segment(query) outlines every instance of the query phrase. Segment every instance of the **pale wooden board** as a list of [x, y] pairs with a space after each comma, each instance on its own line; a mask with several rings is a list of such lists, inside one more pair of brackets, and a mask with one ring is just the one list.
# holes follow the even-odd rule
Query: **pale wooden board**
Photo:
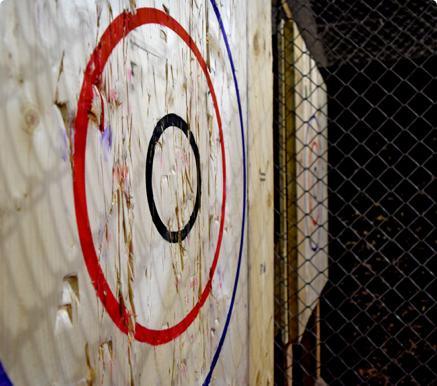
[[298, 337], [301, 338], [309, 318], [316, 306], [321, 293], [326, 283], [328, 275], [328, 237], [327, 154], [327, 101], [326, 86], [315, 62], [311, 57], [296, 25], [294, 25], [294, 65], [295, 71], [294, 86], [295, 91], [296, 141], [297, 225], [298, 233], [297, 237], [298, 253], [297, 259], [298, 323]]
[[274, 306], [274, 293], [273, 284], [274, 280], [273, 213], [274, 198], [273, 193], [273, 108], [272, 44], [271, 35], [271, 9], [270, 2], [256, 1], [250, 1], [247, 24], [248, 28], [248, 64], [248, 107], [249, 111], [248, 132], [248, 160], [249, 196], [248, 229], [249, 291], [249, 350], [250, 360], [249, 375], [250, 385], [262, 386], [273, 385], [274, 337], [274, 322], [273, 318]]
[[[209, 2], [170, 1], [164, 4], [169, 13], [189, 32], [207, 61], [222, 115], [227, 167], [227, 198], [223, 242], [211, 294], [194, 323], [176, 340], [157, 347], [138, 342], [119, 331], [109, 317], [97, 296], [85, 266], [78, 236], [73, 198], [71, 157], [74, 121], [84, 69], [107, 24], [125, 9], [148, 6], [164, 9], [161, 1], [20, 1], [6, 0], [0, 6], [0, 137], [2, 141], [0, 155], [0, 360], [15, 385], [77, 385], [81, 384], [196, 385], [204, 381], [223, 330], [229, 308], [238, 260], [243, 202], [241, 135], [236, 96], [229, 60], [216, 17]], [[186, 45], [172, 32], [160, 26], [143, 26], [132, 32], [115, 48], [103, 73], [104, 85], [100, 90], [107, 110], [104, 123], [111, 126], [111, 142], [91, 122], [87, 138], [86, 185], [91, 228], [103, 270], [113, 291], [118, 287], [127, 307], [135, 310], [138, 322], [158, 330], [179, 321], [197, 300], [199, 289], [206, 282], [217, 237], [221, 202], [221, 176], [217, 126], [205, 78]], [[144, 180], [146, 152], [153, 128], [161, 117], [172, 111], [190, 122], [201, 155], [202, 185], [201, 210], [189, 237], [181, 245], [164, 242], [150, 219]], [[272, 167], [269, 150], [256, 160], [262, 146], [268, 145], [269, 133], [257, 138], [256, 133], [272, 129], [267, 104], [271, 102], [268, 93], [261, 99], [263, 79], [259, 79], [251, 106], [253, 114], [259, 114], [258, 106], [264, 106], [261, 125], [256, 124], [257, 117], [250, 118], [252, 134], [247, 149], [254, 152], [250, 168], [252, 201], [260, 199], [253, 224], [251, 240], [257, 240], [251, 253], [254, 262], [250, 279], [253, 299], [262, 298], [263, 309], [253, 308], [255, 321], [251, 339], [258, 335], [261, 351], [253, 348], [255, 368], [271, 367], [260, 379], [272, 380], [272, 304], [267, 299], [272, 280], [272, 235], [262, 242], [261, 234], [272, 227], [272, 216], [263, 205], [272, 206]], [[167, 131], [155, 156], [153, 185], [158, 209], [163, 221], [175, 229], [175, 206], [185, 223], [194, 203], [190, 185], [196, 184], [192, 153], [180, 131], [172, 129]], [[230, 325], [212, 380], [216, 385], [243, 385], [249, 382], [248, 262], [244, 246], [238, 291]], [[244, 123], [247, 115], [247, 3], [229, 1], [219, 6], [232, 51], [241, 94]], [[270, 30], [266, 22], [263, 29], [249, 35], [252, 54], [261, 47], [257, 67], [270, 69]], [[133, 241], [132, 281], [129, 287], [128, 250], [119, 224], [123, 217]], [[269, 8], [258, 5], [250, 20], [257, 25], [257, 18], [270, 18]], [[118, 211], [128, 197], [133, 205], [130, 210]], [[95, 104], [96, 113], [101, 108], [96, 93]], [[266, 181], [260, 181], [259, 171], [266, 174]], [[249, 81], [257, 82], [255, 71]]]

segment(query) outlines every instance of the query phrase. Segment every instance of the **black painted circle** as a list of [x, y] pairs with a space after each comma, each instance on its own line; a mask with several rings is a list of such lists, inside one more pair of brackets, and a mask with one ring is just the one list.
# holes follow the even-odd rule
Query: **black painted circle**
[[[197, 215], [200, 208], [201, 196], [201, 181], [200, 160], [199, 151], [193, 135], [189, 129], [188, 125], [182, 118], [175, 114], [168, 114], [159, 120], [154, 130], [149, 143], [146, 162], [146, 190], [149, 208], [154, 223], [161, 236], [170, 243], [176, 243], [185, 239], [196, 221]], [[170, 231], [162, 221], [158, 213], [155, 203], [152, 182], [153, 164], [155, 152], [155, 147], [161, 136], [168, 127], [177, 127], [183, 132], [189, 141], [194, 154], [196, 163], [197, 181], [196, 198], [193, 210], [188, 222], [181, 230], [175, 231]]]

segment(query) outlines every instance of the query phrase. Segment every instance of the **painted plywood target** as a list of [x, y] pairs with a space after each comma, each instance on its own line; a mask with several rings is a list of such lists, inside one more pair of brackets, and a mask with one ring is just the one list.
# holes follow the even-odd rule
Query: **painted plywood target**
[[[247, 297], [245, 275], [246, 161], [245, 156], [244, 95], [240, 95], [238, 83], [245, 83], [244, 67], [237, 75], [237, 68], [244, 63], [245, 47], [238, 47], [238, 36], [245, 34], [238, 21], [214, 2], [188, 6], [183, 2], [157, 8], [153, 1], [76, 3], [38, 2], [21, 6], [6, 0], [0, 18], [29, 21], [20, 29], [6, 22], [3, 33], [20, 46], [27, 42], [34, 52], [26, 58], [5, 39], [2, 43], [11, 55], [0, 62], [7, 88], [1, 92], [6, 106], [0, 112], [9, 124], [2, 135], [13, 131], [8, 156], [19, 158], [14, 173], [2, 170], [2, 180], [17, 189], [1, 191], [6, 203], [17, 193], [20, 204], [29, 197], [32, 202], [17, 218], [20, 227], [10, 235], [1, 234], [1, 252], [7, 268], [1, 275], [8, 296], [1, 299], [3, 307], [10, 307], [12, 313], [2, 321], [1, 363], [13, 384], [69, 384], [123, 384], [170, 385], [247, 383]], [[12, 349], [27, 330], [27, 350], [16, 352]], [[40, 310], [33, 330], [27, 316], [34, 309]], [[15, 63], [24, 68], [22, 83], [12, 69]], [[29, 37], [42, 21], [49, 23], [34, 37]], [[34, 58], [35, 74], [25, 70]], [[4, 208], [2, 213], [15, 213], [12, 207]], [[30, 237], [22, 236], [31, 226]]]
[[327, 281], [328, 275], [328, 222], [327, 155], [328, 151], [327, 134], [328, 127], [327, 116], [327, 97], [326, 86], [314, 60], [311, 56], [295, 24], [294, 26], [295, 42], [294, 46], [296, 57], [295, 65], [296, 141], [297, 164], [296, 168], [297, 190], [298, 249], [298, 270], [297, 275], [299, 324], [297, 332], [299, 339], [303, 336], [309, 319], [319, 301], [320, 296]]
[[323, 227], [326, 220], [326, 216], [324, 207], [326, 194], [324, 180], [326, 173], [326, 163], [325, 158], [326, 152], [322, 129], [320, 122], [321, 113], [319, 112], [311, 116], [303, 129], [305, 131], [304, 135], [303, 162], [303, 168], [305, 171], [303, 177], [304, 184], [303, 189], [304, 193], [303, 197], [305, 214], [305, 226], [304, 230], [309, 250], [315, 253], [325, 246], [323, 242]]

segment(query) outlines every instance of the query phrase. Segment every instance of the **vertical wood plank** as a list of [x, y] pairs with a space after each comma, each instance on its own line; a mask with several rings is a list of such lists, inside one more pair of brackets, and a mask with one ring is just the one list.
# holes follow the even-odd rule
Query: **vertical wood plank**
[[298, 237], [297, 220], [297, 212], [296, 203], [297, 199], [296, 186], [296, 153], [295, 98], [294, 91], [295, 83], [295, 76], [293, 64], [295, 59], [292, 41], [293, 41], [293, 22], [290, 20], [285, 20], [283, 28], [283, 49], [282, 53], [283, 69], [283, 88], [282, 103], [284, 111], [281, 119], [283, 128], [285, 132], [283, 140], [285, 147], [284, 167], [285, 179], [285, 184], [284, 188], [286, 204], [286, 208], [282, 212], [286, 222], [285, 226], [282, 232], [286, 238], [286, 274], [287, 292], [285, 301], [287, 304], [286, 316], [287, 324], [287, 341], [288, 346], [287, 355], [287, 379], [288, 385], [292, 385], [293, 375], [293, 344], [297, 343], [298, 319], [298, 280], [297, 276], [298, 268], [298, 258], [296, 246]]
[[249, 377], [250, 385], [273, 385], [273, 341], [273, 312], [274, 308], [273, 289], [274, 268], [273, 263], [273, 201], [273, 167], [272, 92], [273, 88], [271, 34], [271, 9], [270, 2], [257, 0], [248, 2], [248, 18], [247, 22], [248, 34], [248, 192], [248, 245], [249, 279]]

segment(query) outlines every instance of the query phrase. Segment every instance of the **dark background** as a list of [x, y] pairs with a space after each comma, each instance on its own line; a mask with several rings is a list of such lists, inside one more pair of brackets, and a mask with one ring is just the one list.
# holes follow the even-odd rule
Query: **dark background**
[[437, 113], [435, 108], [437, 56], [418, 62], [403, 58], [393, 63], [371, 61], [357, 69], [355, 65], [347, 64], [328, 68], [326, 76], [329, 98], [329, 228], [330, 235], [329, 252], [329, 283], [322, 297], [322, 305], [323, 377], [329, 385], [356, 385], [361, 384], [384, 385], [431, 385], [436, 381], [435, 298], [435, 273], [430, 266], [436, 249], [436, 187], [435, 183], [436, 157], [436, 123]]
[[[432, 0], [395, 1], [391, 0], [288, 0], [289, 13], [281, 1], [274, 2], [273, 46], [277, 48], [280, 21], [291, 17], [296, 23], [326, 82], [328, 93], [329, 280], [321, 297], [321, 376], [328, 385], [437, 385], [435, 272], [432, 265], [436, 255], [437, 193], [435, 177], [437, 166], [437, 4]], [[315, 325], [313, 316], [301, 344], [293, 344], [293, 385], [313, 385], [315, 381]], [[275, 343], [275, 385], [286, 385], [286, 370], [287, 342], [282, 342], [278, 332]], [[278, 71], [279, 49], [274, 56], [274, 72]], [[275, 96], [282, 80], [275, 78]], [[281, 320], [276, 320], [276, 329], [280, 332]], [[279, 315], [281, 304], [277, 299], [276, 309]], [[292, 67], [293, 58], [285, 58]], [[275, 102], [275, 117], [279, 105]], [[281, 123], [275, 120], [275, 129]], [[277, 222], [281, 214], [276, 212]], [[290, 223], [289, 228], [298, 226]]]
[[435, 182], [437, 139], [437, 5], [430, 1], [311, 1], [327, 64], [322, 70], [328, 87], [329, 227], [330, 237], [329, 250], [330, 262], [329, 283], [322, 298], [322, 376], [329, 385], [431, 385], [437, 383], [435, 320], [435, 273], [431, 266], [436, 250], [436, 203], [437, 191]]

